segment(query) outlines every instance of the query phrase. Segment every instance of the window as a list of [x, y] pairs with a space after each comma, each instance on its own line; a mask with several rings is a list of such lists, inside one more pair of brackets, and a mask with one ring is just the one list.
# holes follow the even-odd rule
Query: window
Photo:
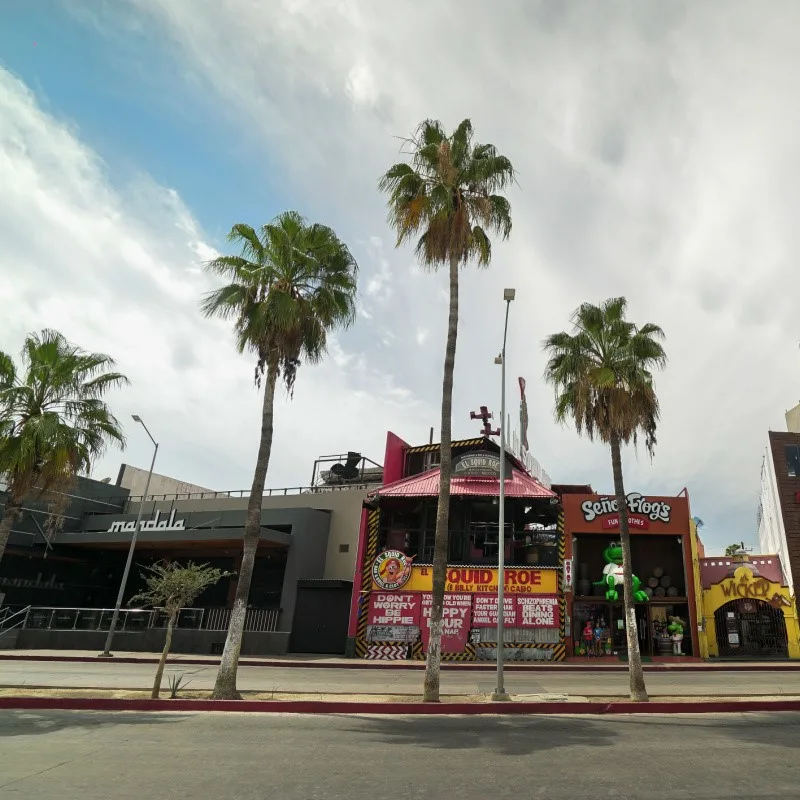
[[800, 477], [800, 445], [793, 444], [785, 446], [785, 452], [788, 474], [789, 477]]
[[349, 552], [349, 544], [340, 544], [339, 547], [339, 552], [341, 553], [345, 553]]

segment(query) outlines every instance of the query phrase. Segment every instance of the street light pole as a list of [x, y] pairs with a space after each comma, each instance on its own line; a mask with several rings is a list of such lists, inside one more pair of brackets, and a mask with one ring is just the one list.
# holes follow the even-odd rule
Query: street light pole
[[498, 530], [498, 606], [497, 629], [497, 666], [496, 687], [492, 697], [492, 701], [506, 701], [511, 700], [504, 687], [504, 586], [505, 512], [506, 434], [506, 347], [508, 320], [510, 304], [515, 299], [515, 289], [509, 287], [503, 291], [506, 304], [502, 352], [494, 361], [501, 365], [501, 408], [499, 490]]
[[140, 501], [139, 507], [126, 562], [110, 626], [105, 644], [104, 651], [97, 657], [102, 658], [112, 658], [111, 648], [114, 635], [134, 554], [144, 508], [144, 503], [148, 493], [159, 445], [152, 436], [140, 416], [132, 415], [133, 420], [141, 424], [154, 446], [154, 450], [149, 472], [147, 478], [144, 493]]

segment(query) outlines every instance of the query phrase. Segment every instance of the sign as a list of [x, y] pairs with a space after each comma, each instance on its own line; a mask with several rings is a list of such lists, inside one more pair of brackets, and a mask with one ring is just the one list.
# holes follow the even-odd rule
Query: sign
[[[649, 523], [646, 518], [628, 514], [628, 520], [629, 528], [637, 528], [643, 530], [649, 529]], [[618, 515], [601, 520], [603, 529], [619, 529], [620, 525], [620, 520]]]
[[[629, 493], [626, 498], [628, 511], [632, 515], [638, 515], [655, 522], [669, 523], [671, 515], [671, 505], [661, 500], [649, 500], [644, 496], [638, 493]], [[616, 498], [607, 496], [584, 501], [580, 506], [585, 522], [593, 522], [598, 516], [618, 514], [618, 510]], [[619, 523], [617, 516], [617, 528]]]
[[374, 625], [368, 627], [367, 638], [370, 641], [384, 641], [407, 642], [413, 642], [417, 640], [419, 633], [418, 627], [410, 626], [388, 626]]
[[518, 603], [518, 627], [533, 627], [556, 628], [560, 627], [559, 605], [558, 597], [538, 597], [520, 596], [516, 598]]
[[[140, 521], [139, 531], [157, 531], [161, 532], [176, 531], [185, 531], [185, 519], [175, 520], [176, 512], [173, 508], [168, 518], [161, 519], [162, 511], [156, 511], [153, 519]], [[121, 532], [128, 532], [133, 533], [136, 529], [136, 520], [128, 522], [122, 521], [113, 522], [106, 532], [112, 533]]]
[[753, 578], [749, 572], [742, 575], [738, 581], [733, 579], [721, 584], [722, 591], [725, 597], [752, 598], [761, 599], [765, 599], [770, 590], [770, 582], [763, 578], [759, 577]]
[[500, 460], [499, 455], [482, 451], [480, 452], [467, 453], [462, 455], [453, 462], [453, 477], [490, 477], [495, 478], [499, 477], [500, 469]]
[[571, 591], [573, 587], [573, 558], [564, 558], [563, 573], [563, 585], [564, 591]]
[[392, 626], [418, 626], [420, 619], [421, 595], [417, 593], [399, 593], [373, 592], [370, 597], [367, 620], [367, 625]]
[[[472, 596], [468, 594], [445, 594], [443, 609], [441, 649], [442, 653], [462, 652], [467, 644], [471, 620]], [[422, 599], [422, 620], [421, 631], [424, 652], [427, 652], [430, 635], [430, 617], [432, 609], [432, 594], [423, 594]]]
[[402, 588], [408, 581], [411, 575], [411, 560], [403, 552], [396, 550], [385, 550], [376, 557], [372, 567], [372, 575], [373, 581], [379, 589], [390, 590]]
[[526, 396], [526, 380], [522, 377], [518, 378], [521, 396], [520, 409], [521, 449], [523, 452], [529, 449], [527, 433], [528, 427], [528, 410]]
[[[505, 568], [504, 592], [512, 594], [555, 594], [558, 590], [558, 569], [554, 568]], [[447, 570], [445, 591], [450, 593], [497, 594], [497, 568], [471, 567], [449, 567]], [[406, 591], [431, 592], [433, 568], [429, 566], [412, 566], [410, 577], [401, 587]], [[379, 590], [388, 588], [375, 581], [373, 572], [373, 589]]]
[[[498, 622], [498, 595], [482, 594], [474, 594], [473, 598], [472, 627], [496, 627]], [[517, 627], [517, 596], [504, 596], [504, 626], [509, 627]]]

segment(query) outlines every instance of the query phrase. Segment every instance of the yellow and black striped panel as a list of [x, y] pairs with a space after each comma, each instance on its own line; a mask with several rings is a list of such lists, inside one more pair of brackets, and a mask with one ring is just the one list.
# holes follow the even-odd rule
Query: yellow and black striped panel
[[461, 652], [451, 653], [442, 653], [441, 660], [444, 662], [458, 662], [475, 661], [475, 648], [473, 644], [468, 643], [465, 647], [465, 650]]
[[419, 640], [412, 644], [411, 653], [411, 658], [415, 660], [424, 660], [423, 643]]
[[[478, 437], [478, 438], [463, 440], [456, 440], [451, 443], [451, 448], [475, 447], [481, 444], [485, 441], [483, 437]], [[409, 448], [406, 452], [407, 454], [411, 454], [438, 451], [440, 448], [440, 443], [435, 443]]]
[[[561, 661], [565, 659], [566, 655], [566, 649], [563, 643], [554, 644], [552, 643], [507, 643], [503, 646], [505, 650], [512, 649], [527, 649], [552, 650], [552, 661]], [[490, 649], [498, 647], [496, 642], [481, 642], [477, 647]]]
[[379, 522], [380, 518], [380, 509], [369, 510], [367, 522], [367, 540], [363, 552], [361, 592], [356, 635], [356, 655], [362, 657], [366, 655], [367, 651], [366, 631], [368, 614], [369, 598], [371, 592], [372, 572], [372, 565], [377, 555]]

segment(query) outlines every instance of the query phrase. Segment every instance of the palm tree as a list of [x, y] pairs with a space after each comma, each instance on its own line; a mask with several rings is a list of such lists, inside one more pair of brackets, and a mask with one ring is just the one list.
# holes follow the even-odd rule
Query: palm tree
[[262, 497], [271, 453], [276, 382], [280, 376], [291, 394], [300, 362], [318, 363], [326, 353], [327, 335], [332, 329], [348, 327], [355, 319], [357, 265], [349, 250], [330, 228], [319, 224], [309, 224], [298, 212], [286, 211], [257, 230], [246, 224], [235, 224], [227, 239], [240, 246], [240, 256], [220, 256], [208, 264], [206, 269], [228, 281], [226, 285], [207, 294], [201, 304], [204, 315], [232, 319], [239, 352], [249, 351], [256, 355], [255, 381], [258, 388], [266, 376], [259, 447], [248, 505], [243, 540], [243, 555], [232, 614], [213, 694], [215, 699], [238, 699], [236, 676], [252, 575], [260, 533]]
[[439, 702], [442, 620], [448, 546], [449, 507], [450, 503], [452, 393], [458, 322], [458, 293], [459, 267], [474, 259], [481, 266], [487, 266], [491, 259], [491, 244], [487, 231], [507, 239], [511, 230], [510, 203], [499, 193], [514, 180], [514, 171], [509, 159], [498, 153], [494, 145], [474, 143], [472, 123], [465, 118], [451, 135], [447, 135], [439, 121], [425, 120], [406, 143], [409, 149], [410, 163], [402, 162], [391, 167], [380, 180], [378, 187], [388, 195], [388, 218], [397, 235], [397, 247], [417, 235], [416, 254], [425, 267], [435, 270], [444, 264], [449, 267], [449, 313], [442, 388], [439, 496], [435, 531], [430, 628], [424, 688], [424, 701]]
[[729, 557], [734, 555], [741, 551], [744, 553], [745, 549], [743, 541], [742, 543], [736, 543], [728, 545], [725, 550], [725, 556]]
[[60, 515], [68, 503], [67, 491], [79, 473], [89, 473], [91, 465], [104, 451], [109, 441], [124, 447], [124, 438], [119, 423], [102, 398], [109, 390], [128, 384], [127, 377], [113, 370], [115, 362], [106, 354], [86, 352], [71, 344], [58, 331], [46, 330], [26, 336], [21, 356], [22, 369], [18, 370], [10, 356], [0, 351], [0, 477], [6, 484], [7, 499], [0, 521], [0, 559], [4, 552], [15, 520], [20, 512], [24, 498], [29, 495], [51, 501], [51, 529], [56, 529], [63, 519]]
[[544, 347], [549, 356], [544, 378], [554, 386], [556, 392], [555, 417], [561, 423], [572, 420], [579, 434], [585, 432], [591, 441], [596, 437], [611, 447], [614, 488], [620, 519], [620, 536], [623, 553], [624, 593], [631, 699], [638, 701], [647, 700], [638, 641], [633, 595], [629, 525], [621, 462], [621, 446], [632, 442], [636, 446], [638, 437], [643, 435], [646, 449], [652, 458], [656, 441], [656, 426], [659, 416], [659, 405], [653, 382], [652, 369], [665, 366], [666, 354], [660, 342], [665, 337], [660, 327], [649, 323], [639, 327], [625, 319], [627, 300], [623, 297], [608, 299], [600, 307], [585, 302], [572, 315], [573, 333], [560, 332], [546, 339]]

